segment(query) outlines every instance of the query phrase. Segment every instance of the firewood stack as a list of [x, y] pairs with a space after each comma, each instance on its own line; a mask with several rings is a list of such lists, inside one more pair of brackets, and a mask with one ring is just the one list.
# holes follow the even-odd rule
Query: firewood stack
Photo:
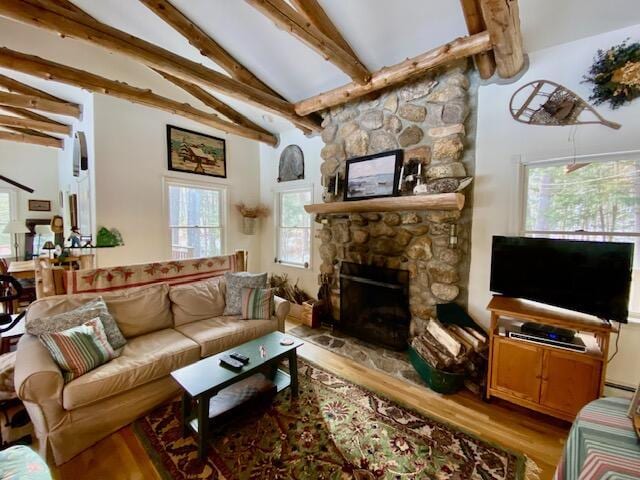
[[431, 319], [427, 326], [426, 332], [413, 338], [411, 345], [418, 355], [433, 368], [450, 373], [466, 373], [465, 386], [474, 393], [479, 394], [483, 391], [487, 361], [488, 337], [474, 328], [455, 325], [444, 325], [436, 319]]

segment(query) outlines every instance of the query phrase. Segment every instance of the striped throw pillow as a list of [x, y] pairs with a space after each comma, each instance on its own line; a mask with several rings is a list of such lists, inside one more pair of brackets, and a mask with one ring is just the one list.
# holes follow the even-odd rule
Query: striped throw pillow
[[65, 384], [70, 381], [107, 362], [117, 356], [108, 341], [100, 318], [94, 318], [81, 325], [56, 333], [48, 333], [40, 335], [39, 339], [48, 350], [62, 371]]
[[241, 314], [243, 319], [270, 319], [271, 315], [274, 310], [274, 289], [252, 288], [243, 288], [241, 298]]

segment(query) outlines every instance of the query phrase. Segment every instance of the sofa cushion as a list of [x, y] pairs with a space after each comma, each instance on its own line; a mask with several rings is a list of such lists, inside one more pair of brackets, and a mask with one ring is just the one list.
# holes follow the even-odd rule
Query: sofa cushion
[[173, 326], [173, 319], [170, 307], [169, 293], [169, 286], [164, 283], [110, 292], [102, 295], [110, 311], [125, 337], [129, 338], [171, 327]]
[[275, 289], [249, 288], [243, 288], [241, 299], [241, 317], [244, 319], [270, 319], [275, 310], [274, 303], [274, 295]]
[[189, 284], [170, 286], [169, 295], [175, 325], [177, 326], [205, 319], [222, 315], [225, 307], [225, 299], [223, 294], [220, 289], [220, 278], [213, 278]]
[[108, 340], [113, 349], [118, 349], [122, 347], [126, 344], [126, 340], [122, 334], [115, 320], [109, 311], [107, 305], [101, 297], [97, 297], [80, 306], [64, 312], [49, 316], [43, 315], [39, 316], [29, 315], [25, 322], [25, 328], [28, 333], [39, 336], [43, 334], [60, 332], [80, 325], [96, 317], [100, 319]]
[[130, 339], [119, 357], [66, 384], [63, 391], [63, 406], [67, 411], [90, 404], [166, 376], [172, 371], [197, 361], [200, 357], [200, 349], [197, 343], [172, 329], [165, 329]]
[[173, 321], [168, 293], [170, 288], [165, 282], [146, 286], [115, 290], [107, 292], [52, 296], [40, 299], [30, 305], [27, 314], [27, 323], [32, 319], [51, 316], [72, 310], [102, 297], [107, 305], [108, 310], [115, 319], [122, 333], [126, 338], [133, 337], [154, 331], [172, 327]]
[[265, 288], [267, 285], [267, 273], [254, 274], [246, 272], [227, 272], [225, 275], [226, 288], [225, 286], [225, 308], [224, 315], [239, 315], [241, 312], [241, 294], [243, 288]]
[[221, 316], [179, 326], [175, 329], [200, 345], [202, 357], [206, 357], [226, 350], [277, 330], [277, 319], [261, 320], [243, 320], [238, 316]]
[[97, 317], [82, 324], [60, 332], [42, 334], [39, 338], [63, 373], [64, 382], [68, 382], [104, 364], [117, 356], [109, 343], [100, 318]]

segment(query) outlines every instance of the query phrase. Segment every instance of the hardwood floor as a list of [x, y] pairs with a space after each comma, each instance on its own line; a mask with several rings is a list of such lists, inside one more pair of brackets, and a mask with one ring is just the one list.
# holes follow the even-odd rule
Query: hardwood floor
[[[457, 426], [485, 440], [522, 452], [536, 462], [541, 469], [540, 480], [551, 479], [556, 465], [559, 461], [570, 424], [499, 401], [486, 403], [466, 392], [449, 396], [444, 396], [416, 386], [381, 372], [364, 367], [354, 361], [330, 352], [308, 342], [299, 351], [300, 356], [335, 373], [344, 378], [365, 387], [434, 418]], [[58, 468], [53, 468], [54, 476], [57, 480], [73, 480], [84, 478], [99, 480], [160, 480], [158, 473], [130, 427], [125, 427]]]

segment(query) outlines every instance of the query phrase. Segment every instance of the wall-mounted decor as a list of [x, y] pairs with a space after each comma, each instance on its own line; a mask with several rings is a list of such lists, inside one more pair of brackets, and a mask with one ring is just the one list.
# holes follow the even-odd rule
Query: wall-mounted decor
[[401, 167], [403, 160], [403, 150], [395, 150], [366, 156], [348, 159], [346, 163], [346, 187], [344, 191], [344, 201], [393, 196], [398, 194], [398, 187]]
[[304, 155], [302, 149], [297, 145], [289, 145], [282, 151], [279, 162], [279, 173], [277, 181], [282, 182], [304, 179]]
[[51, 201], [47, 200], [42, 200], [28, 199], [28, 207], [29, 211], [33, 211], [50, 212], [51, 210]]
[[69, 217], [72, 229], [77, 228], [78, 224], [78, 198], [76, 194], [69, 194]]
[[588, 98], [597, 105], [607, 102], [614, 109], [640, 96], [640, 43], [636, 42], [629, 44], [628, 40], [620, 44], [612, 47], [607, 50], [598, 50], [593, 64], [590, 68], [588, 74], [584, 76], [585, 83], [593, 83], [592, 95]]
[[167, 125], [167, 142], [168, 170], [192, 173], [223, 178], [227, 178], [226, 161], [226, 145], [223, 139], [176, 127], [171, 125]]
[[531, 125], [552, 126], [558, 126], [592, 124], [601, 124], [614, 129], [619, 129], [622, 125], [607, 120], [585, 101], [572, 91], [563, 86], [548, 80], [536, 80], [522, 86], [512, 95], [509, 106], [512, 117], [519, 122]]
[[80, 170], [84, 171], [88, 170], [88, 155], [86, 137], [84, 132], [76, 132], [74, 137], [73, 160], [73, 176], [78, 177], [80, 176]]

